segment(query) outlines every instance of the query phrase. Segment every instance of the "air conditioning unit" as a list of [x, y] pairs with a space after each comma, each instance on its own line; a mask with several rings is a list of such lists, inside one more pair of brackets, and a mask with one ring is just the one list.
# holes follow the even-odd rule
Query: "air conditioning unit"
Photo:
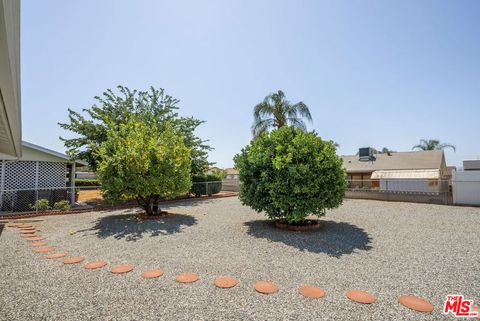
[[373, 154], [373, 149], [370, 147], [367, 147], [363, 148], [359, 148], [359, 154], [358, 152], [359, 157], [359, 161], [375, 161], [376, 159], [374, 155]]

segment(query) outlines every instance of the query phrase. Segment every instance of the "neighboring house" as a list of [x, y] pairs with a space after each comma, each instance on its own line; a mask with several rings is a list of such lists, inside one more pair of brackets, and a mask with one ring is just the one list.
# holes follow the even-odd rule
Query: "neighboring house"
[[20, 90], [20, 0], [0, 0], [0, 153], [16, 157], [21, 157], [21, 103], [20, 99], [21, 95]]
[[388, 154], [376, 154], [373, 160], [361, 160], [359, 156], [355, 155], [347, 156], [342, 156], [344, 166], [346, 170], [349, 188], [361, 188], [396, 191], [431, 192], [437, 192], [442, 189], [448, 188], [448, 173], [443, 150], [434, 150], [432, 151], [396, 152]]
[[237, 169], [233, 168], [226, 168], [227, 175], [226, 179], [238, 179], [239, 175], [239, 173]]
[[219, 167], [211, 167], [204, 173], [207, 175], [212, 175], [215, 171], [222, 170]]
[[71, 162], [68, 156], [28, 142], [22, 142], [22, 157], [18, 159], [4, 154], [0, 154], [0, 211], [14, 211], [14, 212], [30, 210], [30, 205], [34, 203], [36, 199], [48, 199], [51, 206], [55, 202], [61, 200], [70, 200], [73, 204], [75, 191], [74, 179], [69, 180], [69, 186], [67, 189], [67, 178], [71, 178], [75, 177], [76, 166], [84, 166], [87, 164], [81, 161]]

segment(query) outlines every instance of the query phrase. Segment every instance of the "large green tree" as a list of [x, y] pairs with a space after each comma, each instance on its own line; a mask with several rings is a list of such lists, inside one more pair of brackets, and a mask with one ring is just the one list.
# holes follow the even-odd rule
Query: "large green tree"
[[290, 126], [285, 126], [267, 134], [259, 136], [234, 157], [235, 167], [239, 170], [240, 190], [240, 199], [242, 203], [251, 207], [258, 212], [264, 211], [270, 219], [280, 220], [289, 223], [302, 223], [309, 214], [319, 216], [324, 215], [326, 210], [337, 207], [341, 204], [345, 194], [346, 176], [342, 161], [336, 154], [335, 147], [331, 141], [324, 141], [313, 132], [306, 132]]
[[275, 93], [272, 93], [265, 97], [263, 101], [254, 107], [254, 122], [252, 126], [252, 132], [255, 138], [261, 134], [266, 132], [271, 129], [278, 128], [288, 125], [305, 130], [306, 126], [302, 118], [304, 118], [311, 121], [312, 119], [309, 109], [303, 102], [292, 104], [287, 100], [283, 91], [279, 90]]
[[118, 86], [118, 93], [109, 89], [100, 96], [94, 97], [99, 103], [82, 110], [83, 114], [69, 109], [69, 123], [58, 123], [64, 129], [74, 133], [76, 137], [72, 138], [62, 138], [69, 154], [72, 158], [86, 160], [92, 169], [96, 170], [101, 159], [97, 151], [101, 144], [106, 141], [109, 124], [118, 126], [133, 115], [140, 116], [147, 120], [151, 126], [155, 126], [161, 129], [167, 121], [183, 138], [184, 143], [191, 151], [191, 175], [199, 175], [204, 173], [212, 163], [207, 160], [208, 152], [212, 149], [205, 140], [201, 139], [193, 132], [204, 122], [191, 117], [180, 117], [177, 112], [179, 100], [167, 95], [163, 89], [156, 89], [152, 87], [147, 91], [132, 90], [123, 86]]
[[413, 150], [417, 149], [425, 151], [430, 150], [442, 150], [446, 148], [452, 148], [454, 152], [455, 150], [456, 152], [456, 148], [454, 145], [446, 143], [441, 143], [439, 140], [435, 139], [421, 139], [419, 144], [413, 146]]
[[164, 123], [162, 127], [151, 126], [153, 119], [147, 120], [142, 116], [135, 115], [119, 124], [115, 122], [107, 123], [107, 139], [101, 143], [94, 155], [100, 160], [97, 164], [97, 173], [101, 183], [104, 197], [109, 200], [115, 201], [135, 198], [140, 206], [142, 206], [148, 215], [156, 215], [160, 214], [159, 202], [188, 192], [191, 184], [190, 164], [191, 166], [190, 149], [185, 144], [180, 132], [174, 129], [170, 123]]

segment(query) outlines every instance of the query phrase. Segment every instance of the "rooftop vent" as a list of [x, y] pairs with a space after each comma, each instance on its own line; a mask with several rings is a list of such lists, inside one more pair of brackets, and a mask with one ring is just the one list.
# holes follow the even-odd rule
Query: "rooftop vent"
[[359, 154], [358, 152], [359, 157], [359, 161], [375, 161], [376, 159], [374, 155], [373, 154], [373, 149], [370, 147], [367, 147], [363, 148], [359, 148]]

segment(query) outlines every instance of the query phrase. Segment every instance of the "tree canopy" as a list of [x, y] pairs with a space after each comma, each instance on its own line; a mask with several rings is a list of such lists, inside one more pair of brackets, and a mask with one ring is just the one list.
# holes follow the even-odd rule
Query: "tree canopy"
[[341, 204], [345, 193], [346, 179], [342, 161], [336, 154], [335, 147], [331, 141], [324, 141], [313, 132], [306, 132], [290, 126], [285, 126], [266, 134], [261, 135], [244, 148], [234, 157], [235, 167], [239, 170], [240, 188], [240, 199], [242, 203], [251, 207], [258, 212], [264, 211], [270, 219], [277, 219], [292, 223], [302, 223], [309, 214], [320, 216], [325, 215], [325, 210], [337, 207]]
[[95, 155], [99, 160], [97, 164], [97, 173], [102, 186], [104, 198], [114, 201], [136, 198], [138, 204], [143, 207], [148, 215], [156, 215], [160, 213], [158, 205], [161, 200], [172, 198], [178, 195], [188, 193], [191, 183], [190, 164], [191, 166], [190, 149], [184, 145], [184, 140], [178, 131], [168, 122], [163, 124], [162, 128], [155, 126], [151, 126], [150, 122], [155, 122], [155, 120], [148, 121], [145, 117], [135, 115], [119, 124], [115, 122], [107, 123], [108, 127], [106, 140], [101, 143]]
[[95, 97], [98, 103], [88, 108], [81, 109], [84, 114], [68, 109], [69, 123], [58, 123], [62, 128], [75, 134], [76, 138], [62, 138], [68, 153], [73, 159], [81, 159], [87, 161], [92, 170], [96, 170], [101, 159], [101, 154], [97, 152], [103, 142], [107, 140], [109, 126], [119, 126], [134, 115], [138, 116], [152, 126], [158, 127], [160, 132], [167, 122], [183, 139], [184, 143], [191, 151], [190, 155], [191, 161], [191, 175], [202, 175], [212, 163], [207, 161], [208, 153], [212, 148], [206, 142], [194, 134], [194, 130], [204, 122], [191, 117], [180, 117], [177, 112], [179, 100], [167, 95], [163, 89], [156, 89], [152, 87], [147, 91], [132, 90], [123, 86], [117, 86], [118, 93], [108, 89], [100, 96]]
[[283, 91], [279, 90], [275, 93], [272, 93], [265, 97], [263, 101], [254, 107], [254, 122], [252, 126], [252, 132], [255, 138], [261, 134], [266, 132], [271, 129], [278, 128], [288, 125], [305, 130], [306, 126], [302, 118], [312, 121], [312, 118], [308, 107], [302, 101], [292, 105], [287, 99]]
[[446, 148], [450, 148], [454, 151], [456, 151], [456, 147], [454, 145], [446, 143], [441, 143], [439, 140], [435, 139], [421, 139], [419, 144], [416, 145], [412, 147], [412, 151], [413, 150], [417, 149], [425, 151], [430, 150], [442, 150]]

